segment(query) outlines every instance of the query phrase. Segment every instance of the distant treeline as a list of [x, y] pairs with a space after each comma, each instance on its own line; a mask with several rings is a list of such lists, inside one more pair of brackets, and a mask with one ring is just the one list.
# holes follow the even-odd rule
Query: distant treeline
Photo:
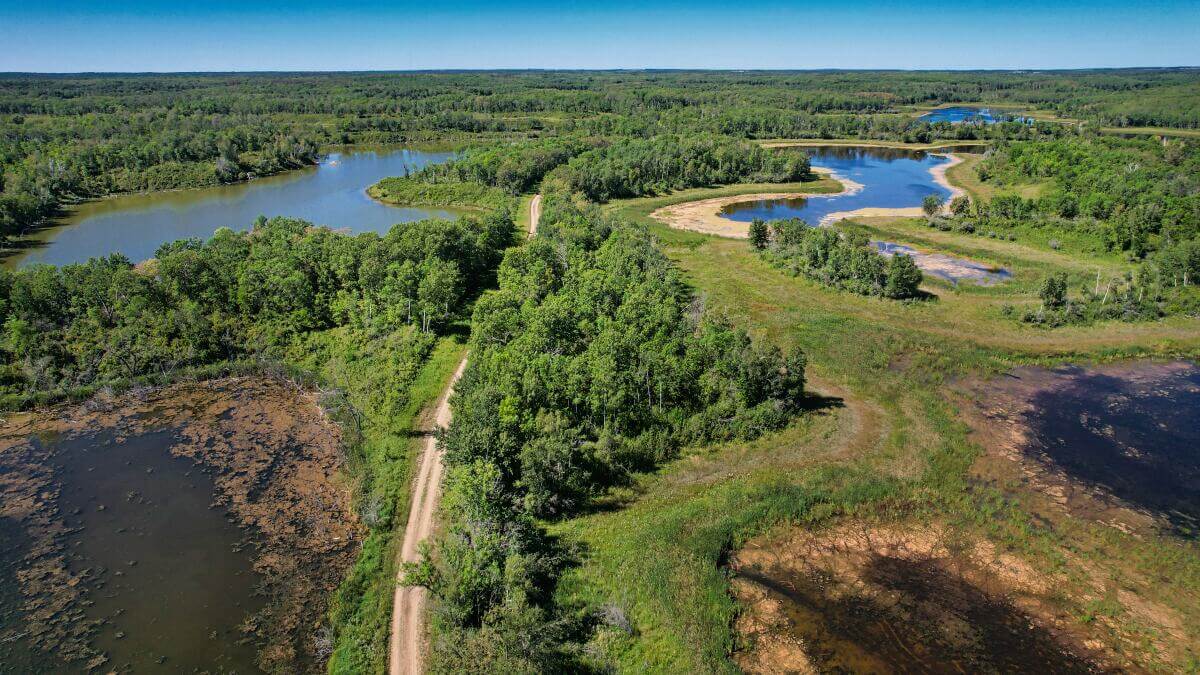
[[802, 153], [779, 153], [744, 140], [713, 136], [688, 137], [660, 136], [648, 139], [587, 140], [551, 139], [508, 143], [469, 151], [447, 163], [429, 166], [408, 176], [384, 179], [370, 189], [372, 196], [393, 203], [451, 206], [498, 206], [506, 196], [529, 192], [544, 184], [548, 189], [578, 193], [594, 201], [658, 194], [691, 187], [748, 182], [791, 182], [813, 178], [808, 157]]
[[[1036, 107], [1104, 124], [1200, 127], [1200, 76], [1195, 71], [1151, 69], [1028, 73], [962, 72], [496, 72], [450, 73], [0, 76], [0, 238], [11, 237], [51, 216], [61, 202], [121, 192], [193, 187], [236, 181], [313, 163], [320, 148], [334, 144], [408, 142], [416, 140], [551, 136], [591, 138], [718, 135], [749, 139], [779, 137], [888, 139], [924, 142], [938, 139], [1031, 138], [1064, 133], [1060, 124], [951, 125], [922, 123], [906, 106], [979, 101]], [[493, 186], [517, 192], [530, 188], [530, 175], [497, 175]], [[572, 140], [556, 151], [579, 150]], [[549, 165], [560, 161], [552, 151], [545, 159]]]
[[802, 153], [782, 153], [766, 150], [755, 144], [722, 137], [688, 137], [662, 136], [646, 140], [622, 139], [610, 145], [581, 154], [553, 173], [548, 181], [599, 202], [620, 198], [659, 194], [692, 187], [747, 182], [790, 182], [811, 178], [809, 159]]

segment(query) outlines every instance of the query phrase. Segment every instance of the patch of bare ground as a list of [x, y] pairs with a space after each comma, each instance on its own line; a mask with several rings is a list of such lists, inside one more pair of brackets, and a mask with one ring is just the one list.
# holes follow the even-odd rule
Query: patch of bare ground
[[798, 528], [753, 539], [731, 559], [732, 591], [743, 609], [734, 626], [743, 647], [735, 653], [735, 662], [747, 673], [884, 672], [963, 673], [990, 672], [1097, 672], [1134, 669], [1093, 634], [1099, 630], [1079, 623], [1056, 600], [1054, 579], [1038, 573], [1022, 560], [983, 541], [963, 539], [936, 525], [904, 527], [851, 524], [814, 532]]
[[237, 377], [96, 397], [86, 403], [13, 416], [0, 429], [0, 516], [18, 521], [32, 542], [18, 573], [28, 629], [37, 646], [75, 664], [101, 665], [105, 658], [89, 645], [93, 626], [81, 612], [89, 591], [86, 575], [73, 574], [66, 563], [62, 542], [67, 526], [55, 507], [57, 487], [49, 459], [53, 446], [34, 439], [68, 438], [102, 429], [111, 429], [116, 440], [172, 427], [178, 435], [169, 452], [191, 460], [216, 483], [213, 506], [227, 509], [254, 548], [254, 570], [260, 574], [267, 605], [242, 627], [248, 638], [260, 644], [259, 665], [271, 672], [321, 671], [313, 644], [331, 596], [355, 558], [363, 532], [342, 475], [344, 456], [339, 429], [324, 415], [314, 395], [284, 382], [263, 378]]

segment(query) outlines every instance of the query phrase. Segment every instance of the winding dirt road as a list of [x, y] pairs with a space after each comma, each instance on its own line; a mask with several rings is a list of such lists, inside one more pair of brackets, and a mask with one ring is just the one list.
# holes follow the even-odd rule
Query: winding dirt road
[[[389, 644], [389, 675], [418, 675], [423, 672], [424, 612], [427, 592], [425, 588], [403, 585], [402, 570], [397, 577]], [[443, 463], [436, 437], [431, 429], [426, 438], [412, 493], [412, 498], [400, 554], [400, 562], [418, 562], [418, 546], [430, 536], [439, 498]], [[444, 428], [451, 422], [450, 395], [465, 369], [468, 359], [464, 355], [437, 405], [434, 422], [435, 428]], [[542, 196], [538, 193], [530, 203], [530, 223], [528, 237], [535, 236], [540, 217]]]

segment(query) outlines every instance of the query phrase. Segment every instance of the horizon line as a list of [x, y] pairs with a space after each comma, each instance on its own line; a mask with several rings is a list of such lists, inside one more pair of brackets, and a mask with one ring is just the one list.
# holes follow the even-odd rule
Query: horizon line
[[820, 67], [796, 68], [747, 67], [741, 68], [697, 67], [614, 67], [610, 68], [552, 67], [440, 68], [389, 69], [332, 69], [328, 70], [298, 69], [182, 70], [74, 71], [0, 71], [0, 77], [15, 76], [95, 76], [118, 75], [223, 75], [250, 74], [413, 74], [498, 73], [565, 73], [578, 72], [605, 73], [670, 72], [763, 73], [880, 72], [898, 73], [943, 72], [968, 73], [1072, 73], [1104, 71], [1200, 71], [1200, 65], [1141, 65], [1127, 66], [1047, 67], [1042, 68], [1020, 67], [1005, 68], [990, 67], [876, 68]]

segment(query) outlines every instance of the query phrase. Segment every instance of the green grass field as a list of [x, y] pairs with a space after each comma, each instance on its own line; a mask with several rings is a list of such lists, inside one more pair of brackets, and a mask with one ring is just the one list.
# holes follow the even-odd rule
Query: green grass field
[[1121, 260], [1065, 254], [1039, 246], [931, 230], [918, 219], [878, 219], [851, 225], [893, 240], [1004, 265], [1014, 273], [1014, 280], [993, 288], [926, 283], [934, 302], [902, 303], [839, 292], [782, 273], [750, 251], [747, 242], [671, 230], [646, 216], [664, 203], [715, 196], [712, 190], [665, 197], [613, 203], [608, 208], [650, 227], [710, 307], [718, 308], [761, 340], [804, 349], [809, 357], [810, 390], [820, 397], [812, 411], [786, 430], [751, 442], [692, 449], [662, 470], [611, 494], [590, 514], [554, 525], [553, 532], [583, 551], [579, 565], [568, 572], [559, 589], [561, 602], [616, 606], [629, 615], [634, 631], [602, 630], [594, 645], [623, 672], [736, 672], [729, 654], [738, 646], [732, 625], [738, 609], [730, 595], [724, 560], [750, 537], [782, 527], [816, 528], [849, 520], [867, 523], [938, 523], [966, 537], [985, 539], [1016, 555], [1058, 585], [1066, 610], [1084, 618], [1102, 599], [1093, 590], [1097, 578], [1179, 613], [1185, 620], [1184, 634], [1163, 649], [1162, 634], [1129, 618], [1120, 601], [1104, 605], [1117, 628], [1105, 635], [1117, 651], [1154, 668], [1193, 668], [1200, 645], [1200, 546], [1168, 537], [1132, 535], [1072, 517], [1048, 522], [1035, 516], [1036, 495], [1006, 492], [971, 481], [971, 468], [980, 454], [946, 391], [948, 383], [997, 374], [1016, 365], [1108, 360], [1134, 356], [1171, 357], [1200, 355], [1200, 320], [1189, 319], [1044, 330], [1022, 325], [1000, 314], [1001, 303], [1035, 303], [1037, 282], [1052, 270], [1067, 269], [1076, 278], [1123, 269]]

